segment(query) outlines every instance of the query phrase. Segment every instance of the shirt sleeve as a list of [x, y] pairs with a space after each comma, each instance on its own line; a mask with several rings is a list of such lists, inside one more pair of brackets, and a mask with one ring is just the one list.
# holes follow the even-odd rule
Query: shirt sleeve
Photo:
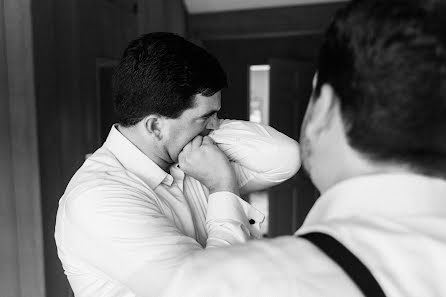
[[208, 234], [207, 247], [219, 247], [232, 245], [238, 243], [242, 243], [252, 239], [257, 239], [261, 238], [261, 225], [265, 218], [263, 214], [248, 203], [233, 193], [227, 192], [216, 192], [208, 196], [208, 205], [206, 219], [206, 226]]
[[220, 120], [220, 124], [219, 128], [211, 132], [209, 135], [229, 158], [233, 165], [235, 170], [240, 188], [242, 194], [264, 189], [278, 184], [290, 178], [297, 172], [301, 165], [299, 151], [299, 146], [296, 141], [271, 127], [264, 125], [246, 121], [232, 120]]
[[359, 297], [363, 295], [358, 288], [344, 271], [322, 251], [307, 240], [290, 236], [282, 236], [273, 239], [257, 241], [251, 241], [245, 244], [232, 246], [224, 249], [216, 249], [199, 252], [185, 262], [183, 266], [179, 268], [164, 292], [163, 297], [252, 297], [275, 296], [311, 297], [320, 296], [340, 296]]
[[209, 195], [207, 208], [206, 225], [208, 236], [205, 248], [194, 239], [184, 234], [164, 212], [170, 209], [162, 206], [165, 201], [161, 199], [152, 191], [143, 191], [139, 188], [125, 184], [105, 183], [80, 193], [78, 192], [68, 197], [63, 207], [64, 219], [64, 230], [61, 237], [65, 248], [68, 253], [88, 264], [96, 273], [116, 281], [128, 288], [138, 296], [159, 296], [159, 292], [165, 288], [176, 270], [188, 259], [202, 250], [219, 247], [225, 247], [239, 243], [243, 243], [256, 236], [256, 229], [249, 223], [249, 218], [263, 219], [263, 215], [231, 192], [220, 192]]
[[225, 249], [211, 250], [200, 253], [191, 258], [178, 270], [169, 286], [164, 293], [163, 297], [203, 297], [207, 296], [218, 297], [279, 296], [304, 296], [301, 291], [305, 282], [300, 280], [306, 276], [305, 262], [301, 258], [312, 256], [300, 240], [292, 237], [283, 237], [271, 240], [253, 241], [243, 245], [238, 245]]

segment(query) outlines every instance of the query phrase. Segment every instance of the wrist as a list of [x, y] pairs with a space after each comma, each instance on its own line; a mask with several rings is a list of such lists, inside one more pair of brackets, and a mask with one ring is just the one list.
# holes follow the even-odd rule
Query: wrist
[[237, 183], [232, 181], [224, 182], [225, 181], [218, 183], [210, 187], [209, 188], [209, 194], [212, 194], [218, 192], [230, 192], [238, 196], [240, 195], [239, 193], [239, 189]]

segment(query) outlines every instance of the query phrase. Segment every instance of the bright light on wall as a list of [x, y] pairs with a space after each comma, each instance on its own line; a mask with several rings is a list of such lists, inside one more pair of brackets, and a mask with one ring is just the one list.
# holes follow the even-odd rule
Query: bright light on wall
[[[251, 65], [249, 68], [249, 119], [250, 121], [263, 124], [268, 125], [269, 121], [269, 77], [270, 65]], [[262, 226], [262, 233], [265, 237], [268, 233], [269, 211], [269, 196], [267, 191], [261, 191], [249, 194], [249, 201], [251, 204], [265, 215], [265, 220]]]

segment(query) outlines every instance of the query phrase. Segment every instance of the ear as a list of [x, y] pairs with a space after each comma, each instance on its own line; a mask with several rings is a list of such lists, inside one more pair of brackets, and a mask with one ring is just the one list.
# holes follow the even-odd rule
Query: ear
[[304, 130], [305, 136], [310, 139], [314, 139], [318, 137], [325, 131], [329, 128], [332, 122], [333, 116], [333, 112], [336, 105], [336, 95], [334, 90], [331, 85], [327, 84], [323, 84], [320, 91], [319, 97], [312, 97], [309, 104], [305, 115], [304, 124]]
[[144, 126], [145, 131], [150, 135], [154, 137], [158, 140], [161, 140], [163, 136], [163, 119], [161, 116], [157, 115], [149, 115], [143, 120]]

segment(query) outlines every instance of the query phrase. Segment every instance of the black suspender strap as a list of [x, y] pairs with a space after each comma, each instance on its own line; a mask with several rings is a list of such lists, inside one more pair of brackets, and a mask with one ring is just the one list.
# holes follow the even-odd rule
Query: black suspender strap
[[334, 238], [326, 234], [317, 232], [314, 232], [298, 236], [310, 241], [341, 267], [359, 288], [366, 297], [386, 297], [382, 289], [376, 280], [366, 266], [353, 254], [350, 251]]

